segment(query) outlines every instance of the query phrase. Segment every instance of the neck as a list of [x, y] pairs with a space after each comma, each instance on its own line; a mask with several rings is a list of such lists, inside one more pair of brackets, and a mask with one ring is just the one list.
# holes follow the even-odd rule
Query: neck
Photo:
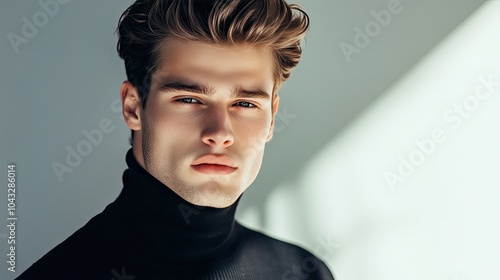
[[219, 255], [230, 248], [234, 240], [235, 211], [239, 200], [225, 208], [218, 208], [197, 206], [185, 200], [172, 191], [169, 187], [157, 180], [142, 167], [135, 158], [131, 149], [127, 154], [126, 159], [129, 169], [125, 170], [123, 177], [124, 188], [115, 202], [116, 208], [122, 211], [123, 221], [126, 225], [134, 228], [141, 239], [148, 244], [143, 244], [145, 248], [153, 248], [158, 257], [179, 260], [201, 260]]

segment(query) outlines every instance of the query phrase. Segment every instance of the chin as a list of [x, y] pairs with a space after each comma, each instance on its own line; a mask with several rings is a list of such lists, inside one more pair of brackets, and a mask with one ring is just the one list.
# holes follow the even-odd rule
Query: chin
[[224, 208], [229, 206], [236, 202], [242, 193], [242, 191], [238, 189], [238, 190], [221, 189], [218, 186], [214, 188], [206, 188], [202, 190], [197, 190], [197, 194], [192, 197], [192, 201], [188, 201], [196, 205], [201, 206], [205, 206], [217, 208]]

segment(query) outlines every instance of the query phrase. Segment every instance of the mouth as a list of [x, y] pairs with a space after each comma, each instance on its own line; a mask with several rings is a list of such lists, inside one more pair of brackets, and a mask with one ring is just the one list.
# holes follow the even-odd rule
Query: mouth
[[203, 163], [205, 164], [202, 164], [192, 165], [192, 168], [198, 172], [208, 174], [230, 174], [236, 171], [237, 168], [228, 166], [227, 165], [211, 164]]
[[217, 174], [221, 175], [234, 173], [237, 168], [237, 166], [230, 157], [226, 155], [216, 154], [207, 154], [195, 160], [192, 164], [192, 168], [198, 172], [208, 174]]

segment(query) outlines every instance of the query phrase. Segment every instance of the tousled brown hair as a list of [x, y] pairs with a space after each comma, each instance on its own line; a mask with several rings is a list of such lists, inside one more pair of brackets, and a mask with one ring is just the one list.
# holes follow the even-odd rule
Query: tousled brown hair
[[[299, 62], [302, 51], [300, 43], [309, 28], [309, 17], [297, 4], [287, 4], [284, 0], [137, 0], [123, 12], [120, 18], [117, 30], [119, 37], [117, 48], [120, 57], [124, 59], [127, 78], [138, 90], [142, 106], [145, 110], [151, 82], [151, 77], [157, 67], [157, 62], [161, 45], [165, 38], [176, 38], [198, 42], [218, 44], [227, 46], [240, 45], [251, 45], [271, 48], [274, 59], [274, 79], [273, 98], [281, 85], [290, 75], [291, 71]], [[132, 132], [131, 145], [133, 136]]]

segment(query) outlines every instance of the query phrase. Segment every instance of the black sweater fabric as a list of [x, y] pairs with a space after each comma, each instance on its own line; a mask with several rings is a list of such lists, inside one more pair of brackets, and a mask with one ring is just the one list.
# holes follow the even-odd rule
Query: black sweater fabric
[[288, 279], [292, 280], [311, 279], [333, 279], [332, 274], [323, 262], [307, 251], [297, 246], [280, 241], [240, 225], [234, 217], [238, 201], [226, 208], [200, 207], [187, 202], [151, 175], [138, 164], [130, 148], [126, 156], [128, 166], [123, 175], [123, 188], [117, 199], [72, 235], [41, 258], [17, 278], [21, 280], [30, 279], [96, 279], [119, 280], [162, 279], [251, 279], [267, 280]]

